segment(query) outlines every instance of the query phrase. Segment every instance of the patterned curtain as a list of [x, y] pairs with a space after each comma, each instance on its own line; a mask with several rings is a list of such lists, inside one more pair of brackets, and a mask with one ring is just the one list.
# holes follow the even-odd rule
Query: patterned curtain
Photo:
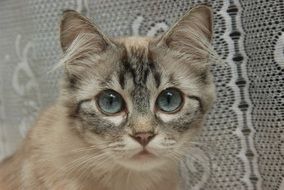
[[214, 108], [208, 116], [203, 134], [200, 138], [200, 143], [193, 147], [194, 153], [187, 156], [181, 165], [181, 174], [184, 179], [184, 190], [284, 190], [284, 34], [284, 0], [214, 0], [210, 1], [194, 0], [66, 0], [0, 0], [0, 159], [12, 153], [25, 135], [27, 131], [40, 111], [54, 101], [58, 94], [58, 80], [62, 75], [62, 70], [52, 71], [52, 67], [57, 63], [61, 55], [59, 43], [58, 25], [63, 9], [75, 9], [95, 21], [103, 31], [112, 36], [133, 35], [155, 36], [164, 31], [187, 10], [193, 5], [205, 2], [212, 5], [214, 9], [215, 23], [214, 28], [215, 32], [214, 45], [220, 56], [225, 60], [225, 64], [211, 65], [217, 87], [217, 99]]

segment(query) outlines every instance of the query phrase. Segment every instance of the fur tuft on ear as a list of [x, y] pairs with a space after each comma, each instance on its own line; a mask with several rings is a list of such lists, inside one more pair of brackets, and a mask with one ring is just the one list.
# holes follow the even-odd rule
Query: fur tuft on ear
[[213, 33], [212, 24], [213, 15], [212, 10], [210, 7], [204, 5], [200, 5], [193, 8], [189, 11], [168, 30], [159, 40], [158, 45], [166, 46], [171, 49], [178, 51], [184, 54], [190, 54], [194, 58], [201, 59], [210, 57], [212, 54], [216, 58], [216, 53], [211, 46], [212, 36]]
[[104, 50], [110, 44], [110, 40], [93, 24], [86, 18], [80, 15], [80, 14], [73, 10], [67, 10], [63, 12], [63, 17], [61, 21], [60, 30], [60, 38], [61, 46], [63, 51], [66, 52], [67, 50], [75, 40], [79, 36], [85, 34], [92, 36], [92, 40], [91, 42], [93, 46], [94, 51], [95, 51], [99, 52]]

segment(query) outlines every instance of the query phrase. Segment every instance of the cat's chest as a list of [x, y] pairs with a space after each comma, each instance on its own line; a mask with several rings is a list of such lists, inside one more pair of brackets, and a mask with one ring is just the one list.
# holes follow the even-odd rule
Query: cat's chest
[[98, 180], [100, 181], [87, 179], [83, 181], [78, 182], [70, 181], [63, 181], [54, 188], [56, 190], [76, 190], [80, 189], [85, 190], [181, 190], [178, 186], [178, 181], [175, 175], [169, 176], [171, 175], [161, 177], [164, 174], [160, 174], [160, 176], [150, 175], [140, 175], [132, 176], [126, 175], [116, 176], [112, 176], [106, 180], [104, 179]]
[[153, 175], [151, 172], [147, 175], [148, 174], [132, 176], [124, 175], [126, 176], [121, 176], [121, 178], [112, 178], [107, 186], [107, 190], [179, 190], [178, 185], [178, 181], [175, 175], [174, 174], [171, 176], [164, 173], [161, 173]]

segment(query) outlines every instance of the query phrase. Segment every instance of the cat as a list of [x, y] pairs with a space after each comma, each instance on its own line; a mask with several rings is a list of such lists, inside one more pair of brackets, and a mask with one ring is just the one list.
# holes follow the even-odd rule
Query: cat
[[215, 89], [210, 68], [216, 57], [216, 53], [212, 47], [212, 9], [205, 5], [200, 5], [191, 9], [166, 32], [158, 37], [126, 37], [112, 38], [108, 37], [95, 25], [75, 11], [69, 10], [64, 12], [60, 27], [60, 43], [64, 53], [59, 65], [64, 66], [65, 70], [59, 96], [55, 103], [42, 113], [18, 150], [11, 156], [2, 161], [0, 168], [0, 190], [7, 190], [180, 190], [179, 164], [202, 127], [204, 117], [211, 107], [215, 99]]

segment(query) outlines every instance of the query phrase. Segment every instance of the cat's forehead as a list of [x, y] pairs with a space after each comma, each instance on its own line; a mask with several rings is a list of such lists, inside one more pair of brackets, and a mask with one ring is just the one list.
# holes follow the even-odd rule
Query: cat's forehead
[[117, 71], [118, 81], [122, 89], [131, 89], [130, 95], [133, 102], [133, 105], [137, 111], [144, 112], [149, 109], [149, 98], [150, 94], [148, 84], [153, 82], [157, 87], [160, 83], [160, 74], [157, 68], [157, 64], [153, 62], [149, 48], [150, 38], [140, 37], [129, 37], [116, 40], [123, 48], [123, 52], [121, 58], [119, 62], [119, 68]]
[[119, 69], [118, 74], [119, 78], [119, 82], [123, 88], [128, 77], [132, 77], [135, 87], [145, 87], [148, 78], [154, 76], [157, 86], [160, 82], [160, 78], [157, 67], [157, 63], [154, 62], [152, 58], [152, 53], [149, 49], [149, 45], [151, 41], [151, 38], [143, 37], [128, 37], [124, 38], [120, 38], [116, 40], [122, 45], [124, 50], [121, 57]]
[[129, 63], [131, 67], [139, 66], [139, 64], [144, 64], [150, 61], [151, 61], [149, 49], [149, 46], [150, 38], [142, 37], [127, 37], [123, 38], [118, 38], [117, 41], [123, 48], [122, 57], [121, 55], [122, 61], [123, 62], [127, 62]]
[[145, 51], [144, 53], [148, 52], [148, 48], [150, 41], [151, 43], [152, 38], [148, 37], [137, 37], [131, 36], [133, 37], [125, 37], [115, 38], [115, 42], [116, 41], [120, 43], [125, 47], [127, 52], [129, 53], [133, 52], [134, 49], [144, 50]]

